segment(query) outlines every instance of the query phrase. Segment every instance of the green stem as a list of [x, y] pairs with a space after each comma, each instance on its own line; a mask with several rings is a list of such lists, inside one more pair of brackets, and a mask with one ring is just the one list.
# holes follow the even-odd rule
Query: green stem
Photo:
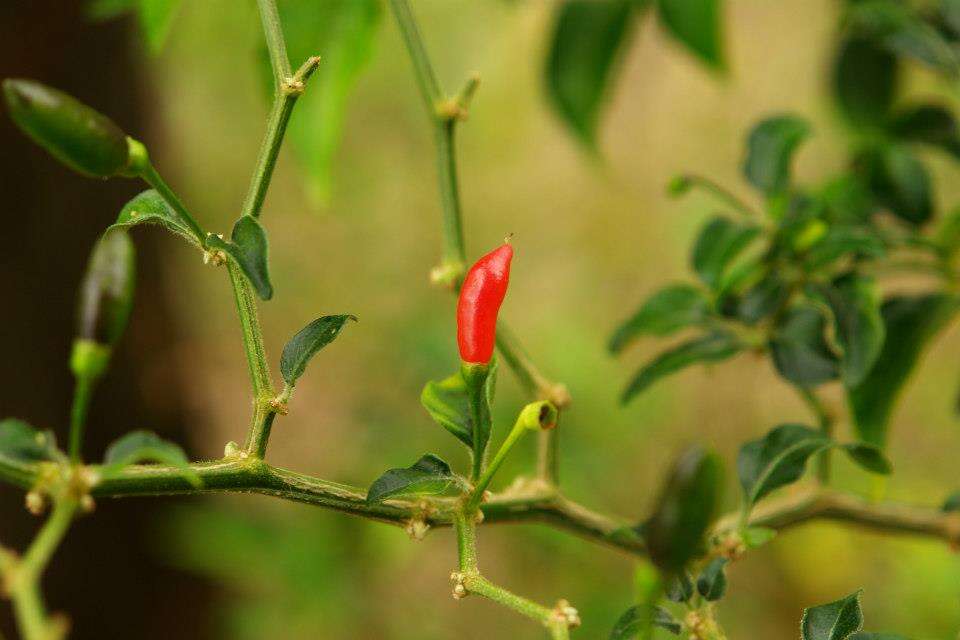
[[281, 24], [275, 0], [257, 0], [265, 37], [277, 85], [279, 87], [290, 78], [292, 73]]
[[467, 500], [464, 510], [468, 513], [474, 512], [483, 499], [483, 495], [499, 468], [511, 450], [529, 428], [518, 419], [492, 460], [477, 481]]
[[47, 616], [39, 588], [39, 581], [53, 554], [61, 542], [72, 521], [78, 505], [74, 498], [60, 497], [56, 502], [52, 513], [33, 541], [22, 559], [14, 563], [10, 592], [17, 622], [21, 634], [25, 640], [49, 640], [53, 637], [51, 623]]
[[[813, 390], [807, 387], [798, 387], [800, 395], [817, 420], [821, 433], [826, 437], [832, 439], [834, 434], [834, 420], [822, 401]], [[817, 455], [817, 479], [823, 484], [829, 483], [831, 476], [831, 448], [829, 447]]]
[[89, 406], [97, 380], [96, 376], [79, 375], [76, 379], [70, 417], [69, 454], [72, 461], [77, 462], [81, 461], [83, 435]]
[[682, 177], [687, 180], [692, 185], [699, 186], [744, 215], [754, 217], [760, 217], [750, 205], [727, 189], [711, 179], [697, 174], [687, 174]]
[[424, 42], [411, 8], [407, 0], [391, 0], [391, 5], [413, 65], [419, 90], [429, 117], [433, 120], [437, 120], [437, 104], [442, 98], [442, 91], [425, 48]]
[[189, 227], [201, 247], [205, 247], [207, 234], [189, 212], [183, 203], [157, 172], [152, 163], [148, 160], [140, 173], [140, 177], [158, 192], [165, 201], [174, 209], [181, 221]]
[[251, 378], [255, 400], [267, 400], [274, 396], [271, 374], [267, 360], [255, 297], [249, 283], [239, 269], [233, 263], [228, 261], [227, 266], [234, 292], [236, 307], [241, 323], [243, 341]]
[[456, 160], [455, 143], [455, 119], [448, 120], [437, 120], [435, 126], [438, 177], [443, 215], [442, 219], [443, 241], [443, 268], [449, 273], [454, 274], [458, 284], [465, 272], [466, 256]]

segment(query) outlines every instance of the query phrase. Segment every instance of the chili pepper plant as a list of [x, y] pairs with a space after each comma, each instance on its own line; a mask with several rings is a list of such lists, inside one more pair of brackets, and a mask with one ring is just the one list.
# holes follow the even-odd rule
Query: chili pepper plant
[[[26, 640], [49, 640], [69, 635], [68, 615], [47, 612], [40, 580], [72, 523], [92, 511], [95, 501], [119, 497], [253, 491], [402, 527], [417, 539], [434, 529], [452, 528], [459, 559], [450, 576], [453, 598], [485, 597], [527, 618], [554, 639], [567, 639], [580, 623], [578, 611], [557, 592], [524, 597], [485, 577], [475, 544], [480, 531], [497, 522], [537, 522], [625, 552], [637, 565], [637, 594], [609, 633], [613, 640], [666, 632], [701, 640], [726, 638], [717, 615], [731, 564], [791, 526], [818, 518], [845, 521], [892, 533], [918, 534], [960, 544], [959, 498], [949, 498], [942, 509], [863, 499], [831, 484], [832, 456], [839, 451], [871, 475], [888, 476], [894, 467], [884, 450], [896, 400], [926, 346], [959, 309], [960, 209], [938, 218], [929, 173], [916, 148], [926, 145], [960, 158], [960, 132], [949, 109], [939, 104], [909, 104], [897, 80], [905, 67], [920, 62], [954, 83], [960, 72], [960, 4], [945, 0], [920, 10], [886, 0], [849, 3], [840, 29], [834, 68], [835, 98], [850, 130], [850, 163], [823, 184], [800, 185], [792, 178], [791, 161], [813, 129], [801, 115], [781, 114], [765, 118], [748, 133], [743, 172], [758, 195], [759, 207], [702, 175], [682, 174], [669, 187], [674, 195], [705, 188], [721, 210], [697, 235], [691, 253], [692, 281], [667, 285], [649, 296], [611, 335], [608, 350], [617, 355], [640, 339], [692, 332], [643, 366], [624, 387], [622, 402], [631, 402], [658, 381], [696, 363], [719, 363], [745, 351], [764, 355], [810, 409], [809, 424], [784, 423], [742, 446], [736, 461], [741, 507], [726, 515], [719, 513], [725, 462], [715, 453], [694, 445], [676, 456], [651, 512], [639, 519], [604, 514], [566, 498], [558, 482], [556, 434], [571, 400], [568, 390], [540, 372], [499, 317], [501, 303], [509, 309], [510, 262], [524, 241], [508, 239], [467, 268], [454, 141], [479, 82], [471, 76], [455, 94], [441, 89], [409, 1], [390, 0], [435, 139], [443, 230], [442, 258], [431, 279], [459, 296], [448, 329], [459, 345], [460, 360], [425, 385], [420, 400], [430, 417], [468, 448], [470, 468], [456, 469], [432, 453], [380, 475], [364, 491], [275, 466], [266, 461], [273, 424], [296, 410], [295, 388], [314, 357], [344, 333], [364, 330], [346, 310], [317, 317], [289, 340], [279, 357], [280, 380], [275, 379], [262, 335], [257, 307], [273, 298], [264, 205], [291, 113], [323, 61], [323, 52], [290, 61], [276, 0], [257, 0], [273, 78], [273, 104], [246, 198], [229, 237], [211, 232], [163, 178], [144, 145], [91, 106], [35, 80], [9, 78], [2, 83], [7, 111], [19, 128], [63, 164], [86, 176], [144, 182], [147, 189], [127, 203], [94, 247], [80, 291], [75, 338], [69, 364], [77, 383], [64, 450], [53, 434], [11, 417], [0, 422], [0, 480], [25, 490], [26, 509], [47, 519], [23, 553], [0, 547], [2, 592], [12, 603], [20, 633]], [[229, 442], [217, 460], [190, 461], [179, 446], [142, 430], [125, 435], [97, 457], [83, 447], [87, 409], [128, 322], [136, 277], [133, 231], [144, 224], [167, 230], [224, 273], [234, 297], [250, 379], [251, 418], [243, 442]], [[643, 17], [655, 11], [665, 30], [715, 71], [725, 70], [719, 0], [684, 1], [572, 0], [557, 4], [547, 68], [548, 99], [581, 142], [595, 151], [605, 95], [615, 83], [619, 53]], [[803, 640], [830, 640], [908, 637], [864, 632], [859, 591], [804, 611], [800, 629]], [[538, 463], [532, 476], [495, 495], [487, 489], [516, 444], [530, 432], [538, 437]], [[499, 367], [512, 370], [531, 397], [508, 430], [491, 418]], [[884, 274], [904, 270], [924, 276], [923, 285], [907, 293], [886, 291]], [[823, 386], [840, 384], [847, 401], [843, 414], [822, 399]], [[804, 479], [809, 460], [815, 460], [813, 477]]]

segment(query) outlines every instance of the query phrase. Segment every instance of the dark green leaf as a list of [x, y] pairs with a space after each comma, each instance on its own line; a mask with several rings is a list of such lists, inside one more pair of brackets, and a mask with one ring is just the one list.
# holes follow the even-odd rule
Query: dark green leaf
[[737, 306], [737, 317], [748, 325], [752, 325], [769, 316], [786, 302], [789, 292], [787, 285], [777, 273], [771, 272], [744, 293]]
[[689, 601], [694, 592], [694, 586], [689, 576], [686, 571], [681, 571], [670, 584], [666, 592], [667, 598], [674, 602], [681, 603]]
[[811, 270], [821, 269], [841, 258], [849, 256], [859, 256], [871, 258], [877, 258], [885, 255], [885, 247], [883, 241], [867, 227], [842, 226], [831, 226], [826, 235], [822, 240], [811, 247], [804, 258], [806, 263]]
[[841, 377], [847, 386], [857, 386], [868, 373], [879, 356], [884, 343], [885, 329], [880, 313], [879, 293], [873, 278], [850, 273], [837, 278], [832, 284], [816, 286], [815, 291], [823, 297], [833, 314], [837, 339], [843, 350], [840, 366]]
[[783, 377], [794, 384], [806, 386], [819, 384], [837, 378], [838, 367], [835, 355], [830, 350], [824, 336], [826, 321], [821, 312], [813, 306], [799, 305], [790, 309], [778, 327], [770, 343], [773, 360], [778, 371]]
[[956, 157], [960, 157], [960, 129], [952, 112], [944, 107], [936, 105], [920, 105], [903, 111], [895, 117], [891, 125], [891, 134], [905, 141], [924, 143], [938, 147]]
[[34, 463], [54, 459], [52, 453], [56, 448], [55, 440], [51, 432], [39, 432], [27, 423], [19, 419], [7, 418], [0, 421], [0, 458], [5, 458], [17, 462]]
[[182, 222], [177, 214], [161, 196], [154, 189], [148, 189], [135, 197], [126, 204], [120, 212], [116, 221], [108, 230], [116, 228], [127, 229], [140, 224], [157, 224], [165, 228], [169, 231], [184, 238], [189, 242], [199, 247], [199, 243], [191, 230]]
[[700, 232], [691, 255], [691, 262], [694, 269], [707, 285], [716, 289], [729, 263], [759, 235], [759, 228], [755, 225], [735, 222], [728, 218], [719, 216], [711, 219]]
[[727, 583], [725, 572], [725, 568], [729, 560], [721, 557], [719, 558], [714, 558], [703, 570], [697, 580], [697, 591], [708, 601], [716, 601], [722, 598], [725, 592]]
[[644, 531], [650, 557], [654, 564], [668, 577], [681, 572], [689, 561], [703, 551], [704, 537], [717, 511], [723, 483], [723, 468], [719, 457], [700, 448], [690, 448], [675, 463], [666, 482], [652, 516], [645, 524]]
[[[288, 0], [278, 4], [290, 59], [295, 67], [312, 56], [320, 56], [321, 60], [297, 106], [288, 126], [287, 135], [299, 164], [304, 168], [311, 198], [320, 204], [328, 199], [335, 154], [339, 145], [353, 87], [370, 59], [381, 14], [381, 2], [373, 0]], [[268, 53], [264, 46], [259, 59], [265, 94], [272, 97], [276, 91]]]
[[370, 504], [381, 502], [389, 498], [410, 495], [438, 495], [461, 483], [444, 460], [432, 454], [426, 454], [410, 467], [389, 469], [369, 487], [366, 500]]
[[861, 630], [863, 623], [863, 618], [860, 606], [860, 600], [861, 592], [859, 591], [840, 600], [815, 607], [805, 609], [801, 621], [802, 640], [847, 640], [851, 634]]
[[721, 71], [725, 66], [722, 29], [722, 0], [658, 0], [659, 14], [664, 27], [680, 42], [710, 67]]
[[421, 403], [435, 421], [455, 436], [469, 448], [473, 448], [473, 440], [469, 406], [465, 382], [460, 372], [443, 380], [437, 381], [429, 381], [425, 386], [421, 395]]
[[960, 36], [960, 0], [940, 0], [939, 5], [940, 16], [947, 28], [952, 32], [955, 37]]
[[810, 134], [810, 128], [807, 122], [799, 117], [784, 115], [769, 118], [762, 121], [753, 128], [749, 136], [747, 146], [747, 154], [743, 169], [747, 180], [766, 195], [771, 196], [782, 192], [790, 185], [790, 167], [793, 155], [797, 148]]
[[852, 122], [858, 125], [881, 126], [886, 120], [896, 94], [899, 77], [899, 69], [896, 56], [885, 48], [868, 38], [854, 38], [843, 41], [834, 64], [833, 87], [834, 95], [844, 115]]
[[654, 627], [660, 627], [678, 636], [682, 630], [682, 625], [667, 611], [658, 606], [648, 605], [635, 605], [626, 611], [617, 621], [609, 636], [609, 640], [627, 640], [635, 637], [642, 632]]
[[895, 403], [908, 377], [931, 339], [953, 316], [957, 309], [957, 300], [951, 296], [936, 294], [913, 296], [896, 296], [884, 301], [881, 312], [886, 330], [886, 339], [880, 355], [870, 372], [859, 385], [847, 389], [849, 403], [856, 431], [861, 440], [880, 447], [884, 447], [888, 423]]
[[189, 467], [189, 460], [181, 447], [174, 443], [162, 440], [155, 433], [139, 430], [128, 433], [115, 441], [106, 449], [102, 472], [103, 477], [108, 478], [118, 473], [129, 465], [148, 462], [161, 464], [173, 467], [194, 486], [198, 487], [202, 484], [198, 474]]
[[287, 343], [282, 352], [280, 365], [281, 373], [286, 383], [292, 387], [303, 374], [307, 365], [312, 357], [320, 350], [335, 340], [343, 328], [349, 320], [358, 321], [355, 316], [344, 314], [323, 316], [311, 322], [293, 336]]
[[682, 343], [662, 353], [637, 372], [623, 393], [621, 399], [623, 403], [629, 402], [632, 398], [662, 378], [694, 364], [722, 361], [734, 355], [743, 348], [737, 339], [731, 334], [723, 332], [715, 332]]
[[891, 463], [886, 457], [881, 450], [872, 445], [861, 443], [844, 444], [842, 447], [846, 452], [858, 465], [867, 470], [880, 475], [888, 475], [892, 473], [893, 468]]
[[79, 289], [76, 337], [107, 346], [115, 345], [126, 328], [133, 303], [136, 275], [136, 254], [134, 246], [127, 233], [122, 230], [112, 230], [102, 236], [93, 249]]
[[629, 0], [569, 0], [557, 4], [555, 20], [545, 71], [545, 79], [549, 101], [564, 121], [590, 149], [595, 148], [598, 123], [601, 110], [614, 84], [618, 63], [635, 27], [634, 13], [640, 3]]
[[918, 225], [927, 221], [932, 217], [933, 209], [931, 191], [931, 179], [925, 166], [906, 147], [899, 145], [892, 145], [861, 155], [858, 162], [866, 171], [871, 189], [879, 204], [906, 222]]
[[818, 431], [802, 425], [792, 424], [784, 424], [773, 429], [762, 438], [748, 442], [741, 447], [737, 460], [738, 475], [746, 503], [752, 505], [763, 497], [776, 489], [796, 481], [802, 476], [808, 459], [814, 454], [831, 446], [833, 442]]
[[158, 53], [162, 48], [170, 31], [174, 18], [182, 0], [139, 0], [139, 9], [140, 23], [149, 48], [152, 53]]
[[951, 494], [944, 502], [941, 508], [941, 510], [945, 512], [960, 511], [960, 491]]
[[207, 238], [207, 244], [212, 248], [222, 250], [241, 270], [247, 278], [259, 297], [264, 300], [269, 300], [274, 294], [268, 271], [268, 244], [265, 232], [255, 218], [246, 215], [238, 219], [233, 228], [230, 242], [210, 233]]
[[701, 290], [693, 286], [680, 284], [669, 286], [660, 290], [645, 301], [635, 314], [619, 327], [610, 340], [609, 349], [612, 353], [618, 353], [638, 337], [645, 335], [665, 336], [685, 327], [701, 323], [709, 313], [709, 302]]

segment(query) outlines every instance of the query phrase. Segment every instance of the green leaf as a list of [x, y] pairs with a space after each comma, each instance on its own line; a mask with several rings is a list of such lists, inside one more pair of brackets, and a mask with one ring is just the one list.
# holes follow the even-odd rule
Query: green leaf
[[115, 223], [107, 231], [117, 228], [126, 229], [142, 224], [156, 224], [181, 237], [196, 246], [200, 246], [192, 231], [180, 219], [178, 215], [162, 197], [154, 189], [149, 189], [137, 195], [122, 208]]
[[492, 365], [468, 363], [462, 363], [461, 374], [465, 383], [470, 429], [472, 437], [473, 467], [473, 479], [479, 476], [492, 428], [491, 407], [495, 385], [496, 375], [496, 365], [494, 360]]
[[884, 342], [885, 328], [880, 312], [880, 302], [879, 293], [872, 277], [849, 273], [836, 278], [833, 283], [816, 286], [814, 290], [825, 300], [833, 314], [837, 339], [843, 350], [840, 366], [841, 377], [847, 386], [857, 386], [869, 372], [879, 356]]
[[680, 603], [689, 601], [693, 595], [694, 591], [694, 586], [689, 576], [686, 571], [681, 571], [670, 584], [666, 592], [667, 598], [673, 602]]
[[929, 294], [912, 296], [895, 296], [886, 300], [880, 309], [886, 330], [886, 338], [883, 348], [872, 369], [860, 384], [846, 390], [856, 432], [861, 440], [880, 447], [884, 447], [889, 420], [896, 401], [906, 381], [929, 342], [957, 312], [958, 304], [954, 297], [940, 294]]
[[865, 2], [858, 2], [853, 5], [847, 16], [847, 26], [853, 33], [873, 39], [898, 55], [911, 58], [927, 65], [939, 72], [954, 78], [960, 71], [960, 58], [951, 45], [935, 27], [925, 22], [908, 4], [895, 0], [872, 0]]
[[831, 226], [826, 235], [822, 240], [811, 247], [804, 257], [805, 262], [810, 270], [816, 270], [821, 269], [844, 257], [851, 256], [874, 258], [882, 257], [886, 251], [883, 241], [874, 232], [867, 228], [858, 226], [841, 225]]
[[662, 628], [675, 635], [679, 635], [684, 627], [669, 612], [660, 607], [651, 605], [635, 605], [622, 614], [616, 623], [609, 636], [609, 640], [627, 640], [634, 637], [653, 626]]
[[561, 118], [589, 149], [595, 149], [600, 114], [614, 84], [618, 63], [635, 27], [634, 14], [640, 4], [631, 0], [568, 0], [557, 4], [555, 11], [555, 22], [544, 72], [548, 99]]
[[[278, 4], [290, 61], [295, 67], [312, 56], [321, 56], [319, 65], [309, 81], [306, 92], [300, 97], [287, 129], [287, 135], [298, 163], [303, 169], [307, 178], [308, 194], [318, 204], [328, 200], [336, 150], [339, 146], [353, 88], [370, 59], [382, 13], [381, 4], [378, 0], [287, 0]], [[267, 50], [264, 46], [259, 57], [265, 95], [273, 97], [275, 91], [273, 74]]]
[[714, 558], [703, 570], [697, 580], [697, 591], [708, 601], [716, 601], [722, 598], [725, 593], [727, 582], [725, 572], [725, 568], [729, 560], [726, 558]]
[[433, 454], [426, 454], [410, 467], [390, 469], [378, 478], [369, 488], [366, 499], [368, 504], [375, 504], [394, 497], [410, 495], [438, 495], [457, 485], [462, 485], [462, 481], [457, 478], [446, 462]]
[[103, 235], [94, 246], [79, 287], [77, 311], [77, 330], [74, 336], [83, 340], [89, 340], [108, 347], [115, 345], [124, 332], [132, 309], [136, 277], [136, 251], [128, 234], [122, 230], [114, 230]]
[[880, 126], [885, 123], [895, 97], [899, 80], [899, 68], [895, 54], [868, 38], [850, 38], [841, 44], [834, 66], [833, 79], [833, 90], [835, 98], [843, 114], [853, 123], [862, 126]]
[[723, 216], [717, 216], [708, 221], [699, 234], [691, 255], [692, 266], [704, 283], [714, 289], [718, 287], [729, 263], [759, 235], [759, 229], [756, 225], [736, 222]]
[[763, 497], [776, 489], [796, 481], [802, 476], [808, 459], [814, 454], [833, 445], [832, 441], [816, 430], [799, 424], [784, 424], [773, 429], [762, 438], [748, 442], [741, 447], [737, 460], [738, 474], [746, 504], [752, 506]]
[[690, 285], [678, 284], [663, 288], [647, 299], [636, 312], [617, 329], [610, 340], [609, 349], [611, 353], [618, 353], [637, 338], [644, 335], [666, 336], [682, 328], [703, 322], [709, 313], [709, 301], [700, 289]]
[[939, 5], [939, 12], [945, 26], [952, 32], [954, 36], [960, 36], [960, 0], [940, 0]]
[[55, 459], [56, 443], [52, 432], [40, 432], [24, 421], [12, 418], [0, 420], [0, 457], [16, 462], [27, 463], [33, 463]]
[[[473, 426], [475, 419], [471, 410], [469, 393], [462, 371], [458, 372], [444, 380], [427, 382], [421, 394], [421, 403], [434, 420], [465, 444], [470, 450], [474, 448]], [[492, 361], [485, 385], [488, 405], [492, 400], [492, 396], [495, 385], [496, 373], [495, 361]]]
[[182, 0], [139, 0], [139, 12], [140, 24], [143, 31], [150, 51], [155, 54], [160, 52], [169, 34], [173, 22]]
[[162, 440], [153, 432], [138, 430], [126, 434], [109, 445], [105, 453], [104, 465], [101, 471], [102, 476], [106, 478], [112, 477], [129, 465], [148, 462], [166, 465], [174, 468], [195, 487], [201, 487], [202, 483], [197, 473], [190, 468], [189, 460], [181, 447], [174, 443]]
[[623, 392], [620, 400], [624, 404], [659, 380], [694, 364], [701, 363], [717, 362], [727, 359], [739, 352], [744, 347], [732, 334], [719, 331], [686, 341], [662, 353], [638, 371]]
[[681, 572], [689, 561], [703, 551], [705, 535], [717, 511], [723, 484], [722, 462], [716, 454], [708, 453], [697, 446], [685, 451], [675, 463], [668, 477], [652, 516], [644, 525], [644, 535], [651, 560], [668, 578]]
[[779, 373], [793, 384], [805, 386], [815, 385], [837, 378], [838, 368], [835, 355], [830, 351], [824, 336], [826, 321], [821, 312], [814, 307], [807, 305], [797, 305], [789, 310], [776, 330], [770, 342], [773, 361]]
[[216, 235], [208, 234], [207, 243], [211, 248], [222, 250], [242, 271], [260, 298], [268, 301], [274, 294], [268, 271], [268, 244], [266, 234], [262, 226], [251, 215], [239, 217], [233, 228], [229, 242]]
[[280, 366], [282, 376], [287, 384], [292, 388], [303, 374], [309, 361], [320, 350], [335, 340], [349, 320], [357, 321], [356, 316], [344, 314], [323, 316], [314, 320], [299, 331], [290, 339], [284, 347], [281, 357]]
[[916, 106], [905, 110], [897, 115], [890, 126], [890, 130], [893, 135], [904, 141], [922, 143], [938, 147], [955, 157], [960, 157], [960, 128], [952, 112], [943, 106], [929, 104]]
[[960, 511], [960, 491], [951, 494], [944, 502], [941, 508], [942, 511], [947, 512]]
[[742, 170], [748, 181], [767, 196], [772, 196], [782, 192], [790, 186], [790, 167], [793, 155], [797, 148], [810, 134], [809, 124], [801, 118], [788, 115], [783, 115], [765, 119], [756, 125], [749, 134], [746, 159]]
[[860, 606], [860, 599], [862, 591], [857, 592], [837, 601], [815, 607], [805, 609], [801, 621], [802, 640], [847, 640], [852, 634], [861, 630], [863, 623], [863, 617]]
[[777, 534], [777, 530], [765, 527], [756, 526], [744, 528], [741, 532], [741, 538], [747, 549], [756, 549], [766, 544], [774, 539]]
[[744, 293], [737, 306], [737, 317], [748, 325], [753, 325], [772, 314], [785, 303], [789, 295], [789, 289], [781, 277], [776, 272], [771, 272]]
[[659, 15], [662, 23], [668, 32], [710, 67], [716, 70], [722, 70], [725, 66], [722, 29], [722, 0], [658, 0]]
[[893, 469], [892, 465], [880, 449], [872, 445], [861, 443], [842, 444], [842, 447], [849, 456], [861, 467], [871, 472], [882, 475], [888, 475], [892, 473]]
[[901, 145], [891, 145], [863, 154], [858, 158], [858, 162], [865, 170], [870, 187], [878, 203], [903, 220], [912, 224], [919, 225], [927, 221], [932, 217], [933, 211], [930, 176], [926, 168], [910, 150]]

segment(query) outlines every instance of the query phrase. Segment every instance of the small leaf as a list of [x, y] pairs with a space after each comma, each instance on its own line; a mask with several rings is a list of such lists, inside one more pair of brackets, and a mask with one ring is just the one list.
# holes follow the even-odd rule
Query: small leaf
[[886, 250], [882, 239], [878, 237], [876, 233], [865, 227], [845, 225], [841, 226], [831, 226], [822, 240], [810, 248], [803, 259], [811, 271], [821, 269], [842, 258], [849, 256], [872, 258], [878, 258], [883, 256]]
[[636, 313], [620, 326], [610, 340], [609, 349], [612, 353], [618, 353], [634, 340], [643, 335], [665, 336], [685, 327], [701, 323], [709, 313], [709, 301], [700, 289], [689, 285], [678, 284], [665, 287], [654, 294], [643, 303]]
[[260, 298], [268, 301], [274, 294], [268, 271], [268, 243], [264, 229], [253, 217], [244, 215], [239, 218], [233, 228], [229, 242], [213, 234], [208, 235], [207, 244], [212, 248], [222, 250], [242, 271]]
[[200, 487], [202, 483], [197, 473], [190, 468], [189, 460], [181, 447], [174, 443], [163, 440], [154, 433], [140, 430], [131, 432], [114, 441], [105, 451], [104, 465], [101, 471], [104, 478], [112, 477], [129, 465], [148, 462], [161, 464], [176, 468], [193, 486]]
[[474, 477], [479, 475], [492, 429], [491, 407], [496, 379], [496, 360], [491, 365], [463, 363], [461, 367], [461, 374], [465, 383], [470, 430], [472, 437], [472, 443], [471, 448], [473, 453]]
[[139, 10], [140, 24], [145, 36], [150, 51], [155, 54], [160, 52], [168, 36], [173, 22], [182, 0], [139, 0]]
[[710, 67], [716, 70], [722, 70], [725, 65], [723, 48], [721, 0], [659, 0], [658, 5], [660, 18], [667, 31]]
[[438, 495], [457, 485], [462, 483], [451, 470], [448, 464], [434, 454], [426, 454], [410, 467], [389, 469], [369, 487], [366, 500], [368, 504], [375, 504], [394, 497], [410, 495]]
[[725, 568], [729, 560], [721, 557], [722, 558], [714, 558], [703, 570], [697, 580], [697, 591], [708, 601], [716, 601], [722, 598], [725, 593], [727, 582], [725, 572]]
[[781, 277], [776, 272], [771, 272], [744, 293], [737, 306], [737, 317], [748, 325], [753, 325], [772, 314], [787, 301], [789, 294], [789, 289]]
[[555, 22], [544, 74], [549, 101], [562, 119], [589, 149], [595, 149], [599, 117], [615, 79], [618, 63], [635, 27], [634, 13], [638, 4], [632, 0], [569, 0], [556, 5]]
[[885, 329], [881, 315], [879, 294], [873, 278], [850, 273], [835, 279], [833, 283], [814, 287], [815, 291], [825, 299], [833, 314], [837, 339], [843, 350], [840, 366], [841, 375], [846, 385], [857, 386], [869, 372], [879, 356], [884, 343]]
[[[382, 3], [377, 0], [289, 0], [278, 5], [289, 57], [295, 66], [313, 56], [320, 56], [321, 60], [309, 81], [306, 91], [297, 101], [297, 107], [288, 125], [287, 134], [295, 156], [307, 179], [308, 194], [315, 203], [325, 203], [329, 195], [335, 156], [341, 140], [353, 88], [371, 58], [382, 13]], [[259, 58], [264, 95], [272, 98], [277, 91], [267, 49], [263, 45]]]
[[723, 216], [718, 216], [711, 219], [700, 232], [691, 255], [692, 266], [705, 284], [716, 290], [729, 263], [759, 235], [759, 228], [755, 225], [735, 222]]
[[645, 522], [644, 533], [650, 558], [666, 577], [673, 576], [682, 571], [688, 562], [703, 551], [704, 537], [717, 511], [723, 482], [722, 463], [717, 455], [698, 448], [690, 448], [676, 461], [663, 488], [652, 516]]
[[944, 502], [941, 508], [942, 511], [947, 512], [960, 511], [960, 491], [951, 494]]
[[947, 108], [937, 105], [920, 105], [906, 110], [897, 115], [890, 126], [890, 130], [893, 135], [905, 141], [922, 143], [938, 147], [956, 157], [960, 157], [960, 128], [954, 115]]
[[770, 343], [773, 360], [778, 372], [786, 379], [794, 384], [806, 386], [819, 384], [836, 378], [838, 370], [836, 358], [827, 345], [824, 335], [826, 320], [817, 308], [806, 305], [797, 305], [789, 310], [779, 325]]
[[160, 195], [154, 189], [148, 189], [135, 197], [126, 204], [120, 212], [116, 221], [107, 231], [116, 228], [127, 229], [140, 224], [158, 224], [174, 234], [182, 237], [195, 246], [200, 246], [191, 229], [181, 222], [178, 215]]
[[863, 125], [881, 126], [886, 120], [895, 97], [899, 79], [899, 68], [896, 56], [887, 49], [868, 38], [849, 38], [841, 44], [834, 66], [833, 81], [834, 96], [844, 115], [854, 124]]
[[460, 371], [447, 378], [439, 381], [429, 381], [425, 386], [421, 394], [421, 403], [435, 421], [456, 437], [469, 448], [473, 447], [472, 427], [466, 385]]
[[335, 340], [349, 320], [357, 321], [356, 316], [344, 314], [323, 316], [311, 322], [293, 336], [284, 347], [281, 357], [280, 367], [282, 376], [287, 384], [292, 387], [303, 374], [309, 361], [320, 350]]
[[886, 300], [881, 308], [886, 334], [883, 348], [872, 369], [859, 385], [847, 389], [847, 395], [856, 432], [862, 441], [881, 447], [885, 444], [888, 425], [895, 403], [906, 381], [929, 342], [957, 312], [958, 302], [954, 297], [940, 294], [929, 294], [913, 296], [895, 296]]
[[847, 640], [852, 634], [861, 630], [863, 623], [863, 617], [860, 606], [860, 597], [863, 592], [859, 591], [840, 600], [815, 607], [805, 609], [801, 621], [802, 640]]
[[743, 490], [746, 503], [752, 506], [760, 499], [774, 490], [795, 481], [801, 477], [805, 469], [807, 461], [812, 455], [831, 446], [832, 442], [818, 431], [802, 425], [794, 424], [785, 424], [775, 428], [762, 438], [748, 442], [741, 447], [737, 460], [737, 466], [740, 483]]
[[654, 627], [660, 627], [675, 635], [679, 635], [684, 627], [669, 612], [660, 607], [647, 604], [648, 605], [636, 605], [627, 610], [617, 621], [609, 636], [609, 640], [627, 640], [635, 637], [642, 632]]
[[903, 220], [912, 224], [919, 225], [929, 220], [933, 213], [930, 176], [926, 168], [909, 149], [901, 145], [891, 145], [859, 155], [857, 163], [865, 171], [870, 187], [878, 203]]
[[694, 592], [694, 586], [689, 576], [686, 571], [681, 571], [670, 584], [666, 592], [667, 599], [677, 603], [681, 603], [689, 601]]
[[861, 443], [844, 444], [842, 447], [851, 458], [861, 467], [871, 472], [882, 475], [888, 475], [892, 473], [893, 469], [891, 462], [885, 456], [880, 449], [872, 445]]
[[621, 396], [621, 402], [626, 403], [659, 380], [694, 364], [716, 362], [727, 359], [739, 352], [743, 347], [733, 334], [720, 331], [686, 341], [662, 353], [638, 371]]
[[793, 155], [797, 148], [810, 134], [810, 127], [806, 121], [798, 117], [785, 115], [767, 118], [754, 127], [749, 135], [747, 146], [747, 155], [743, 170], [747, 180], [767, 196], [772, 196], [784, 191], [790, 184], [790, 166]]
[[852, 5], [846, 17], [847, 26], [854, 34], [873, 39], [898, 55], [909, 57], [953, 78], [960, 72], [960, 60], [957, 53], [937, 28], [925, 22], [913, 8], [902, 2], [890, 0], [876, 0], [869, 2], [857, 2]]
[[56, 444], [52, 432], [40, 432], [24, 421], [12, 418], [0, 420], [0, 458], [5, 458], [18, 462], [32, 463], [55, 459], [53, 453], [56, 449]]
[[744, 544], [749, 549], [756, 549], [766, 544], [774, 539], [777, 534], [777, 530], [766, 527], [755, 526], [744, 528], [740, 534]]

